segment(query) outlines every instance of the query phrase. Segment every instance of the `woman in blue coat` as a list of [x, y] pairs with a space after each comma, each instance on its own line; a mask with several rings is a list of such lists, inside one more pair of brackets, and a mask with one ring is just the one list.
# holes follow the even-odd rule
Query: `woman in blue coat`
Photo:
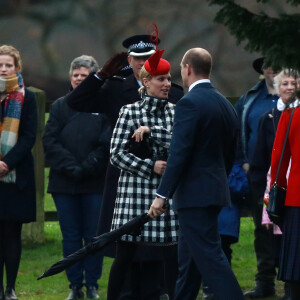
[[[0, 97], [1, 101], [0, 108], [0, 281], [0, 300], [17, 300], [14, 290], [21, 256], [21, 232], [23, 223], [36, 221], [35, 182], [33, 160], [31, 150], [35, 142], [37, 127], [37, 109], [34, 94], [24, 87], [23, 79], [20, 73], [21, 69], [21, 58], [18, 50], [11, 46], [4, 45], [0, 47]], [[4, 266], [6, 270], [6, 290], [4, 295], [3, 282], [3, 278]]]

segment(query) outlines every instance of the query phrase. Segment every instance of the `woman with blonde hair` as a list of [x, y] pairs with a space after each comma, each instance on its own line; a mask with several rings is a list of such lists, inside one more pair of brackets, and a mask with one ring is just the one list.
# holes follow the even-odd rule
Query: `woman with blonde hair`
[[[22, 68], [21, 58], [18, 50], [11, 46], [3, 45], [0, 49], [0, 134], [0, 281], [0, 300], [17, 300], [15, 293], [15, 286], [21, 255], [21, 232], [23, 223], [31, 222], [36, 220], [35, 187], [33, 160], [31, 150], [34, 144], [37, 130], [37, 109], [34, 94], [24, 87], [23, 79], [20, 73]], [[6, 290], [4, 294], [3, 279], [4, 266], [6, 271]]]
[[[158, 50], [145, 63], [140, 72], [140, 78], [143, 86], [140, 90], [142, 100], [132, 104], [123, 106], [114, 130], [111, 143], [111, 163], [121, 170], [118, 186], [118, 190], [111, 229], [116, 229], [135, 217], [148, 211], [163, 173], [166, 167], [166, 161], [171, 139], [175, 105], [168, 102], [168, 95], [171, 85], [170, 66], [169, 62], [161, 58], [162, 53]], [[166, 256], [174, 256], [176, 263], [178, 219], [173, 210], [168, 210], [165, 214], [145, 225], [139, 235], [125, 235], [118, 241], [116, 258], [111, 269], [108, 288], [108, 300], [118, 298], [126, 272], [131, 268], [133, 262], [139, 262], [139, 278], [135, 278], [134, 287], [132, 284], [132, 291], [136, 299], [159, 299], [161, 290], [161, 278], [163, 263]], [[138, 143], [144, 142], [147, 138], [147, 144], [146, 151], [137, 155], [131, 148], [132, 140]], [[176, 273], [173, 285], [175, 287]]]

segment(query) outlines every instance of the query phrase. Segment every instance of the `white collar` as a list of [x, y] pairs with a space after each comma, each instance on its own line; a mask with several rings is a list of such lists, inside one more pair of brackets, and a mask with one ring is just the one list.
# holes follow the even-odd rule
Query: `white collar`
[[210, 83], [210, 80], [208, 79], [202, 79], [198, 80], [193, 83], [189, 86], [189, 91], [191, 91], [191, 89], [195, 86], [200, 83]]
[[[286, 105], [281, 98], [279, 98], [277, 104], [277, 109], [280, 111], [282, 111], [286, 109]], [[295, 101], [289, 104], [289, 108], [293, 108], [298, 106], [299, 105], [299, 101], [297, 98]]]
[[279, 98], [277, 102], [277, 108], [279, 111], [283, 111], [286, 107], [285, 103], [283, 102], [281, 98]]

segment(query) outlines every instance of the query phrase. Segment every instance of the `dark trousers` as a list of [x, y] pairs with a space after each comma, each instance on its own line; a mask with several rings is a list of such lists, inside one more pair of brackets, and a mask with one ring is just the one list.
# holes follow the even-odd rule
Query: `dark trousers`
[[[169, 299], [172, 300], [174, 299], [174, 293], [178, 272], [178, 264], [177, 245], [172, 246], [164, 247], [164, 261], [159, 262], [164, 266], [161, 267], [160, 282], [160, 295], [168, 294]], [[138, 298], [134, 298], [134, 293], [133, 289], [140, 289], [137, 285], [131, 284], [136, 282], [136, 278], [141, 278], [141, 272], [144, 268], [145, 264], [134, 261], [130, 264], [130, 269], [128, 272], [123, 286], [122, 291], [118, 300], [127, 300], [140, 299]]]
[[[102, 197], [102, 194], [76, 194], [78, 195], [52, 193], [52, 195], [57, 209], [59, 221], [63, 238], [63, 253], [65, 257], [80, 249], [85, 245], [89, 243], [96, 234]], [[67, 276], [70, 283], [70, 287], [80, 287], [84, 284], [87, 286], [94, 286], [98, 288], [97, 280], [101, 277], [102, 270], [103, 256], [97, 254], [86, 256], [83, 260], [66, 269]]]
[[[117, 242], [117, 248], [116, 257], [111, 267], [109, 278], [107, 297], [107, 300], [117, 300], [119, 297], [123, 288], [127, 274], [131, 280], [129, 283], [131, 292], [127, 299], [134, 300], [159, 300], [161, 288], [161, 275], [163, 271], [163, 264], [160, 260], [154, 261], [133, 262], [136, 246], [136, 244], [129, 242]], [[122, 299], [126, 299], [124, 294]]]
[[15, 289], [15, 284], [19, 267], [19, 262], [20, 264], [22, 246], [21, 239], [22, 223], [10, 221], [0, 221], [0, 289], [3, 288], [3, 278], [4, 268], [5, 266], [6, 273], [7, 287], [10, 288]]
[[276, 274], [275, 262], [273, 250], [273, 235], [272, 230], [267, 230], [265, 226], [262, 226], [262, 217], [263, 203], [263, 199], [258, 196], [256, 192], [252, 188], [251, 195], [252, 214], [253, 218], [255, 227], [254, 234], [254, 245], [257, 261], [257, 273], [255, 277], [257, 285], [267, 289], [274, 288], [274, 282]]
[[222, 235], [220, 236], [221, 240], [222, 250], [223, 250], [230, 265], [231, 265], [232, 256], [232, 252], [231, 245], [236, 242], [236, 238], [231, 236], [226, 235]]
[[180, 228], [180, 232], [178, 248], [179, 262], [179, 276], [176, 284], [175, 295], [175, 300], [189, 300], [196, 299], [202, 279], [205, 281], [212, 292], [216, 300], [221, 299], [239, 300], [244, 299], [243, 294], [229, 264], [224, 252], [222, 251], [220, 237], [218, 231], [218, 223], [217, 219], [220, 208], [215, 206], [208, 207], [179, 209], [178, 212]]

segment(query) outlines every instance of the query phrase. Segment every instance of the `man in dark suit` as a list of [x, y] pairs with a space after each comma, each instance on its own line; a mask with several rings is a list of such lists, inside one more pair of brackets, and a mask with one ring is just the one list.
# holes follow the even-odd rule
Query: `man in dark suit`
[[212, 87], [209, 78], [212, 60], [210, 54], [202, 48], [193, 48], [186, 52], [181, 63], [181, 72], [183, 84], [189, 88], [189, 92], [178, 102], [176, 108], [171, 147], [166, 169], [157, 192], [157, 195], [149, 211], [150, 217], [156, 217], [165, 212], [164, 203], [173, 196], [173, 206], [178, 212], [180, 228], [180, 234], [178, 248], [179, 258], [179, 274], [176, 285], [175, 300], [187, 300], [196, 299], [202, 279], [206, 282], [216, 299], [237, 300], [244, 299], [241, 289], [221, 248], [217, 218], [221, 207], [230, 205], [230, 198], [227, 177], [233, 165], [239, 124], [236, 112], [228, 100]]

